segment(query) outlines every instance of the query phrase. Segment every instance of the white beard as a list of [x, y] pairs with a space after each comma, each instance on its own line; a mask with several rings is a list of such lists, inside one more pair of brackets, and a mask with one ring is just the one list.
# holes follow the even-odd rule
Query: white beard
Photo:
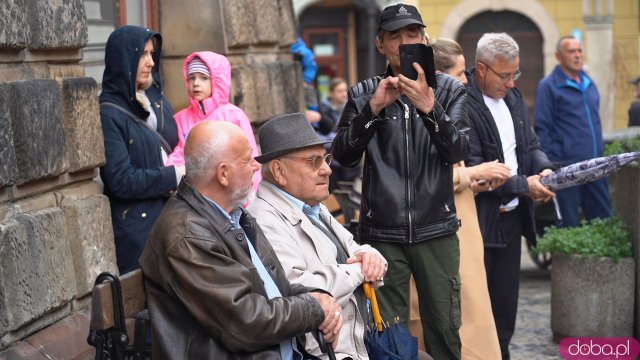
[[255, 199], [256, 195], [255, 191], [253, 191], [252, 184], [249, 184], [249, 186], [244, 188], [238, 188], [233, 190], [232, 195], [232, 200], [233, 208], [242, 206], [249, 203]]

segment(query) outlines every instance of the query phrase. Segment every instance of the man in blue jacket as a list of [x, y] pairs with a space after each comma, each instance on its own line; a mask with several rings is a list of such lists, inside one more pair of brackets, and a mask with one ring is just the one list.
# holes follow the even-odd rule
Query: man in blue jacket
[[[583, 70], [582, 46], [579, 40], [572, 36], [566, 36], [559, 39], [556, 48], [556, 57], [559, 63], [550, 75], [541, 80], [537, 91], [535, 115], [535, 128], [543, 149], [551, 161], [563, 166], [580, 161], [602, 156], [604, 148], [601, 123], [599, 115], [599, 93], [594, 82]], [[562, 217], [562, 226], [579, 226], [579, 208], [582, 208], [585, 219], [610, 217], [612, 213], [607, 178], [593, 182], [557, 191], [557, 197]]]
[[160, 34], [138, 26], [124, 26], [114, 31], [107, 41], [105, 55], [105, 67], [100, 98], [100, 114], [104, 140], [106, 162], [99, 171], [104, 185], [104, 192], [110, 202], [116, 249], [117, 263], [121, 274], [131, 271], [139, 267], [138, 260], [152, 226], [170, 195], [176, 188], [185, 167], [178, 168], [173, 166], [165, 167], [163, 161], [176, 145], [178, 141], [177, 129], [170, 104], [163, 94], [159, 73], [162, 40]]

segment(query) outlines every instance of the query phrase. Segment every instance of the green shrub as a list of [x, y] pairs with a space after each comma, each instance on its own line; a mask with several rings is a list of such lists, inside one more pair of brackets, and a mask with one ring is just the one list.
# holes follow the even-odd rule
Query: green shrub
[[582, 221], [581, 226], [575, 227], [559, 228], [554, 226], [546, 228], [544, 236], [538, 240], [536, 251], [543, 252], [560, 253], [570, 255], [579, 255], [599, 257], [610, 257], [617, 261], [620, 258], [632, 256], [632, 247], [630, 234], [628, 229], [621, 219], [613, 217], [605, 219], [595, 219], [589, 222]]
[[636, 137], [623, 140], [617, 140], [610, 143], [606, 144], [604, 154], [606, 156], [619, 154], [629, 152], [640, 151], [640, 137]]

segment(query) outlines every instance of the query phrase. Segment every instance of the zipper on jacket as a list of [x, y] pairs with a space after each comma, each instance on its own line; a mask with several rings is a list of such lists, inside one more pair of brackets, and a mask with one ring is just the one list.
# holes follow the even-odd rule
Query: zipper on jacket
[[[436, 112], [435, 105], [434, 103], [434, 107], [431, 113], [428, 113], [423, 116], [429, 121], [433, 123], [434, 129], [434, 130], [437, 134], [439, 131], [439, 126], [436, 120]], [[429, 114], [433, 114], [433, 118], [429, 115]], [[423, 117], [421, 116], [420, 116], [421, 120]]]
[[592, 138], [593, 146], [593, 156], [594, 158], [598, 157], [598, 150], [597, 143], [594, 126], [593, 121], [591, 115], [590, 109], [589, 109], [587, 89], [586, 89], [582, 92], [583, 98], [583, 100], [590, 128]]
[[413, 235], [412, 212], [413, 207], [411, 183], [410, 179], [411, 171], [409, 142], [410, 130], [410, 111], [409, 106], [400, 100], [400, 102], [404, 108], [405, 133], [406, 137], [405, 142], [406, 170], [406, 178], [405, 185], [407, 193], [407, 202], [408, 204], [407, 209], [408, 235], [408, 241], [410, 244], [413, 243]]
[[428, 115], [430, 114], [426, 114], [426, 118], [434, 124], [434, 130], [437, 134], [439, 131], [439, 126], [436, 120], [435, 119], [435, 105], [434, 108], [432, 111], [434, 118], [430, 118], [432, 117]]
[[435, 106], [434, 104], [434, 108], [432, 112], [434, 117], [433, 120], [435, 127], [435, 131], [436, 133], [439, 132], [439, 126], [436, 119], [436, 111]]
[[[160, 130], [162, 132], [164, 128], [164, 104], [162, 100], [163, 100], [162, 95], [159, 102], [160, 102], [161, 121], [161, 125]], [[163, 93], [164, 92], [161, 92], [161, 96]]]
[[364, 128], [367, 129], [374, 123], [378, 121], [382, 121], [381, 117], [378, 115], [373, 115], [375, 116], [364, 125]]

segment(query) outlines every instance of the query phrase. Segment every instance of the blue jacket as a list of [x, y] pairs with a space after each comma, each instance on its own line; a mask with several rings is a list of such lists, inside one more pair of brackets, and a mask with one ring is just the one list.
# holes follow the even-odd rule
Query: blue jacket
[[599, 107], [600, 97], [595, 83], [584, 72], [580, 73], [581, 81], [580, 85], [571, 79], [561, 70], [560, 66], [556, 66], [552, 73], [540, 81], [537, 91], [535, 114], [535, 129], [543, 149], [548, 156], [550, 160], [565, 165], [601, 156], [604, 150], [601, 121], [599, 115]]
[[158, 119], [158, 130], [173, 149], [178, 142], [177, 129], [173, 116], [173, 110], [162, 92], [159, 74], [161, 42], [160, 35], [147, 29], [135, 26], [125, 26], [114, 31], [110, 36], [106, 45], [105, 60], [106, 66], [103, 77], [100, 113], [103, 132], [106, 162], [100, 169], [105, 194], [110, 200], [118, 266], [122, 274], [138, 268], [138, 260], [149, 232], [170, 194], [177, 186], [174, 166], [164, 167], [161, 152], [161, 143], [156, 134], [143, 124], [122, 111], [113, 107], [101, 105], [105, 103], [115, 103], [141, 119], [146, 119], [149, 114], [135, 99], [137, 67], [146, 42], [151, 38], [155, 39], [154, 65], [153, 73], [154, 83], [146, 92]]
[[291, 53], [299, 56], [301, 62], [303, 73], [303, 81], [308, 84], [312, 83], [315, 79], [317, 72], [318, 68], [313, 51], [307, 47], [302, 38], [298, 37], [297, 41], [291, 45]]

